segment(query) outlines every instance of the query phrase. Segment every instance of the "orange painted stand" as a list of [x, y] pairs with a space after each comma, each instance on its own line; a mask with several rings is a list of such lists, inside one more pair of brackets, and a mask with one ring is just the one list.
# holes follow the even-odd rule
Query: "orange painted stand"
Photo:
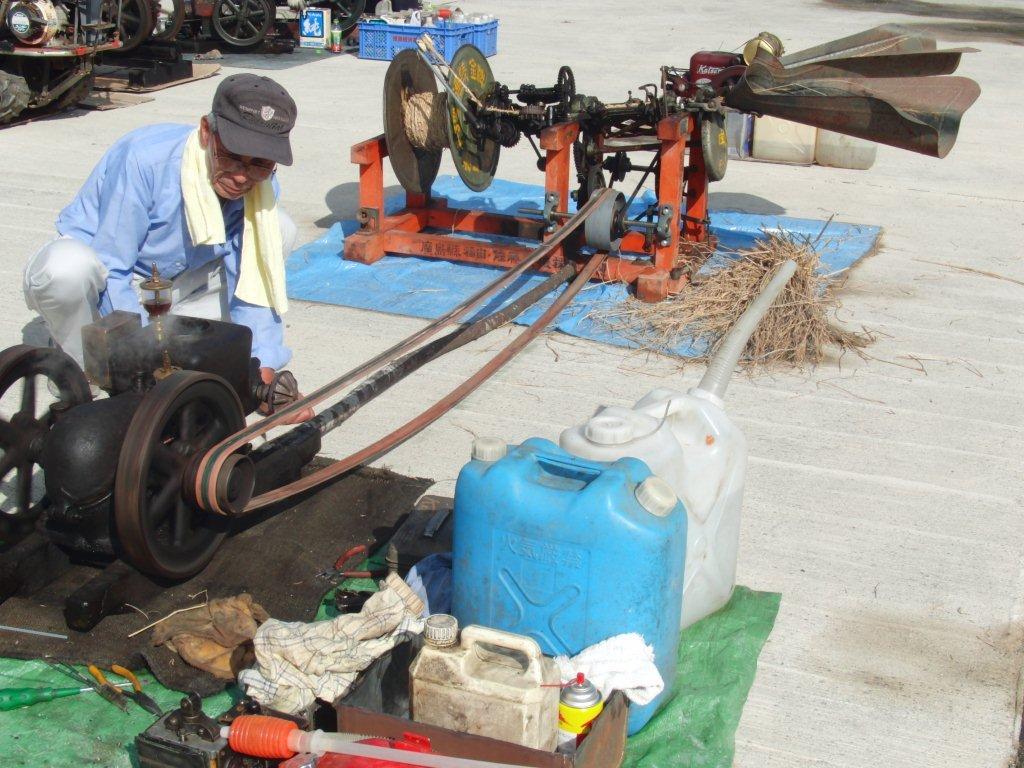
[[[540, 241], [551, 235], [542, 219], [449, 208], [446, 201], [408, 193], [405, 208], [393, 215], [384, 214], [384, 160], [387, 150], [383, 135], [352, 146], [351, 161], [359, 166], [360, 230], [345, 239], [345, 259], [372, 265], [387, 253], [432, 258], [509, 268], [520, 261], [533, 250], [530, 246], [482, 242], [447, 234], [453, 232], [503, 235]], [[628, 232], [621, 242], [621, 251], [643, 255], [633, 258], [609, 257], [599, 272], [596, 279], [635, 284], [637, 296], [646, 301], [658, 301], [681, 290], [688, 281], [684, 244], [707, 242], [707, 181], [700, 149], [699, 126], [694, 117], [684, 114], [663, 119], [656, 128], [661, 144], [657, 183], [658, 209], [670, 208], [670, 237], [662, 245], [638, 232]], [[544, 195], [556, 195], [554, 210], [568, 210], [573, 144], [580, 130], [575, 123], [547, 127], [540, 136], [540, 146], [546, 153]], [[578, 253], [580, 240], [571, 238], [538, 267], [541, 272], [555, 272]]]

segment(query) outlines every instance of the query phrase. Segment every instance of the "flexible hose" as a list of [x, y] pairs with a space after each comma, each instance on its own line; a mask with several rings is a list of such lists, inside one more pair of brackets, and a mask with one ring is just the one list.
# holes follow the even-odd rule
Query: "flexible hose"
[[723, 399], [732, 375], [749, 340], [758, 325], [781, 292], [794, 274], [797, 266], [795, 260], [788, 260], [781, 264], [773, 278], [757, 297], [752, 301], [725, 337], [718, 351], [711, 360], [704, 375], [695, 389], [693, 393], [709, 395], [720, 401]]

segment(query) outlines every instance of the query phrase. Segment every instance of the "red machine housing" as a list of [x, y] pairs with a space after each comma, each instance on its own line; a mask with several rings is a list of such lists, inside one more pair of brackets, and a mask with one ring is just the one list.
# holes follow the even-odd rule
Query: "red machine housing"
[[694, 98], [697, 94], [697, 83], [707, 80], [716, 93], [720, 92], [723, 86], [731, 80], [740, 78], [747, 68], [741, 55], [728, 52], [700, 51], [692, 55], [689, 70], [681, 72], [669, 74], [669, 80], [675, 93], [684, 98]]

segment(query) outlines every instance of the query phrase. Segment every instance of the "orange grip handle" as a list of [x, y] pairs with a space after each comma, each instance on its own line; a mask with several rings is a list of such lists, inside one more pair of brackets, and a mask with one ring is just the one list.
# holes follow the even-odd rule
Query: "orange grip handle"
[[90, 664], [88, 667], [88, 671], [101, 686], [107, 686], [109, 684], [104, 674], [96, 665]]
[[142, 688], [141, 683], [133, 672], [122, 666], [116, 664], [111, 666], [111, 671], [116, 674], [124, 678], [130, 682], [135, 692], [141, 692]]

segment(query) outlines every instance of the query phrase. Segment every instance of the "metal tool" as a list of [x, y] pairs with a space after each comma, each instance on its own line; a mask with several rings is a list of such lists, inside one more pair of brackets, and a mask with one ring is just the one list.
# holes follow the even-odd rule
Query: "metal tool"
[[358, 545], [351, 548], [338, 557], [331, 569], [320, 572], [317, 576], [335, 582], [349, 578], [372, 578], [384, 575], [385, 569], [363, 570], [343, 570], [346, 563], [360, 555], [365, 559], [369, 556], [367, 545]]
[[123, 691], [123, 694], [132, 700], [145, 710], [158, 717], [162, 715], [163, 711], [156, 701], [146, 694], [142, 692], [142, 687], [141, 683], [135, 674], [127, 668], [116, 664], [111, 666], [111, 672], [125, 678], [132, 689]]
[[[50, 659], [43, 660], [52, 668], [78, 681], [95, 691], [105, 699], [127, 714], [127, 704], [121, 691], [115, 686], [106, 682], [101, 673], [95, 680], [91, 680], [72, 666], [64, 662], [57, 662]], [[90, 674], [95, 669], [94, 665], [89, 665]]]
[[125, 695], [122, 691], [107, 680], [103, 672], [96, 665], [90, 664], [87, 668], [90, 674], [95, 680], [98, 685], [96, 689], [99, 694], [126, 713], [128, 708]]
[[0, 712], [8, 711], [75, 695], [88, 691], [93, 691], [94, 687], [71, 687], [67, 688], [51, 687], [19, 687], [0, 689]]

